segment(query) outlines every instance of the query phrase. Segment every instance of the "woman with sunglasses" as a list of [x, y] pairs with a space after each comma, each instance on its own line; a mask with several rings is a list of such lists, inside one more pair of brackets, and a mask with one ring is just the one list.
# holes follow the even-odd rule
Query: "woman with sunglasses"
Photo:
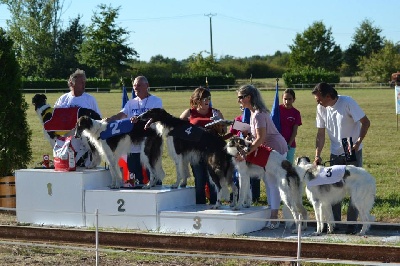
[[[248, 108], [251, 114], [250, 119], [250, 124], [251, 132], [246, 133], [251, 133], [252, 145], [250, 151], [246, 154], [249, 154], [257, 150], [260, 145], [264, 145], [270, 147], [286, 157], [288, 149], [286, 140], [284, 138], [279, 132], [275, 126], [271, 118], [270, 113], [264, 102], [258, 89], [252, 85], [244, 85], [237, 90], [238, 103], [244, 108]], [[266, 188], [268, 204], [271, 206], [271, 214], [270, 219], [278, 219], [278, 212], [280, 205], [280, 196], [277, 184], [275, 178], [267, 178], [267, 184]], [[279, 222], [268, 222], [267, 227], [270, 229], [275, 229], [279, 227]], [[245, 131], [242, 135], [246, 135]]]
[[[207, 124], [213, 121], [211, 117], [218, 117], [218, 119], [225, 119], [219, 110], [211, 107], [211, 95], [208, 89], [200, 87], [195, 89], [190, 98], [190, 108], [185, 110], [180, 116], [181, 119], [189, 121], [191, 124], [203, 127]], [[210, 194], [209, 199], [210, 204], [216, 204], [217, 194], [216, 189], [214, 184], [209, 182], [209, 175], [207, 169], [207, 165], [205, 161], [201, 160], [197, 165], [191, 165], [193, 174], [195, 180], [196, 200], [196, 204], [206, 204], [206, 185], [208, 186]], [[218, 135], [225, 135], [227, 130], [225, 126], [218, 124], [213, 129]]]

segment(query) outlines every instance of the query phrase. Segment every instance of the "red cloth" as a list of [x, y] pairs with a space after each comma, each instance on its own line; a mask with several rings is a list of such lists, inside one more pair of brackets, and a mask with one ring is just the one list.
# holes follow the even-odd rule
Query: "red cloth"
[[257, 165], [261, 167], [265, 167], [268, 161], [269, 156], [272, 150], [272, 148], [262, 145], [260, 146], [259, 146], [257, 150], [246, 156], [246, 161], [253, 164]]
[[207, 124], [213, 121], [209, 118], [213, 117], [212, 108], [209, 108], [207, 114], [203, 115], [198, 112], [196, 108], [192, 108], [190, 111], [190, 114], [189, 121], [191, 124], [199, 126], [204, 128], [206, 124]]
[[[241, 133], [239, 130], [233, 129], [233, 126], [230, 127], [230, 132], [231, 134], [236, 136], [240, 136], [240, 132]], [[240, 121], [241, 123], [242, 119], [242, 115], [238, 116], [233, 119], [236, 121]]]
[[79, 107], [72, 107], [68, 108], [55, 108], [52, 115], [51, 119], [45, 122], [44, 125], [44, 129], [47, 131], [68, 131], [73, 129], [77, 126], [76, 125], [78, 118], [78, 113]]

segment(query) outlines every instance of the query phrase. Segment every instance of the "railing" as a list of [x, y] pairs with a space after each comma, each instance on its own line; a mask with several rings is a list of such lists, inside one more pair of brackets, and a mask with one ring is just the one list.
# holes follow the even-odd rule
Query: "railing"
[[[329, 83], [337, 88], [372, 88], [385, 89], [390, 88], [390, 85], [387, 83], [360, 83], [347, 82], [343, 82], [339, 83]], [[293, 84], [293, 88], [299, 89], [299, 88], [303, 89], [307, 89], [312, 88], [316, 85], [315, 83], [311, 84], [306, 84], [300, 83], [302, 84]]]
[[[64, 92], [68, 92], [69, 90], [69, 88], [22, 88], [21, 91], [25, 93], [47, 93]], [[90, 92], [110, 92], [110, 88], [85, 88], [85, 91]]]
[[[389, 89], [390, 87], [388, 83], [356, 83], [345, 82], [341, 83], [330, 83], [337, 88], [344, 88], [355, 89], [359, 88], [366, 89]], [[149, 88], [153, 91], [176, 91], [193, 90], [200, 86], [156, 86]], [[67, 92], [70, 90], [67, 88], [46, 88], [42, 89], [36, 88], [32, 89], [30, 88], [23, 88], [22, 91], [26, 93], [46, 93], [63, 92]], [[212, 90], [234, 90], [240, 87], [240, 84], [233, 84], [231, 85], [210, 85], [208, 88]], [[274, 90], [276, 85], [272, 83], [259, 83], [254, 85], [261, 90]], [[309, 89], [313, 88], [317, 84], [306, 84], [303, 83], [299, 84], [293, 84], [292, 88], [297, 89]], [[86, 88], [85, 90], [88, 92], [110, 92], [110, 88]], [[283, 89], [287, 88], [283, 81], [282, 83], [279, 84], [279, 88]], [[132, 90], [132, 87], [125, 87], [128, 91]]]

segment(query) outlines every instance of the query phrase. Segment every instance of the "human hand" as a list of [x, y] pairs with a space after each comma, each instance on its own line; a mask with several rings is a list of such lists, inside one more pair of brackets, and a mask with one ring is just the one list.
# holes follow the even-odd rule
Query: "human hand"
[[313, 165], [321, 165], [322, 163], [322, 158], [319, 156], [315, 156], [315, 158], [313, 162]]
[[238, 152], [235, 156], [235, 160], [240, 162], [245, 160], [245, 158], [239, 153]]
[[131, 123], [136, 123], [138, 121], [138, 117], [136, 116], [134, 116], [130, 118]]

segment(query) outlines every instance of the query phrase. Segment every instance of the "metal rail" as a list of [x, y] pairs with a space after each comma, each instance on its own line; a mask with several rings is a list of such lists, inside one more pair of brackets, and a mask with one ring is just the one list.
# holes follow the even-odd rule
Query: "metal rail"
[[[100, 245], [110, 247], [132, 249], [145, 249], [171, 251], [235, 255], [295, 257], [297, 256], [298, 245], [297, 241], [286, 241], [259, 239], [241, 238], [230, 238], [207, 236], [169, 235], [165, 234], [120, 232], [112, 232], [100, 231], [98, 234], [98, 240]], [[388, 246], [360, 245], [307, 242], [303, 241], [301, 245], [301, 259], [320, 259], [348, 260], [359, 261], [365, 261], [381, 263], [400, 263], [400, 247]], [[0, 226], [0, 238], [17, 241], [30, 241], [52, 243], [65, 243], [91, 245], [94, 246], [96, 242], [96, 232], [89, 230], [46, 228], [15, 226]]]

